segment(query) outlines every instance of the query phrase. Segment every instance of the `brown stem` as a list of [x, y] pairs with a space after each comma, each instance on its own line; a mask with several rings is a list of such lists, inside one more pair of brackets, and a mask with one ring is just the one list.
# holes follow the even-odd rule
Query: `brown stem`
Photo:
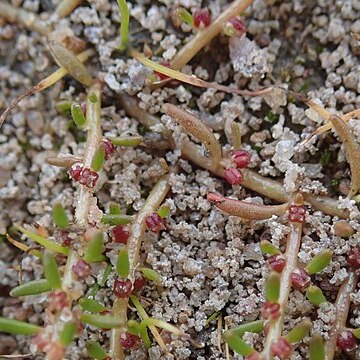
[[73, 10], [80, 4], [82, 0], [62, 0], [57, 6], [55, 12], [59, 17], [60, 18], [66, 17], [67, 16], [72, 13]]
[[[297, 267], [299, 249], [301, 244], [302, 234], [302, 223], [290, 222], [290, 233], [288, 236], [285, 255], [286, 263], [281, 275], [281, 280], [280, 293], [278, 301], [280, 305], [281, 313], [278, 319], [269, 322], [269, 326], [263, 353], [265, 359], [270, 360], [274, 358], [271, 352], [271, 345], [280, 338], [281, 334], [282, 334], [284, 317], [287, 305], [289, 294], [291, 290], [291, 274]], [[302, 196], [298, 195], [295, 200], [296, 205], [302, 205], [303, 201]]]
[[329, 334], [329, 340], [326, 342], [325, 347], [326, 360], [332, 360], [334, 357], [337, 341], [338, 336], [345, 327], [348, 316], [350, 305], [350, 297], [354, 292], [358, 283], [359, 279], [359, 275], [354, 271], [350, 271], [349, 275], [343, 282], [339, 290], [335, 304], [336, 312], [336, 318], [333, 324]]
[[123, 323], [121, 328], [115, 328], [111, 330], [110, 339], [110, 355], [112, 359], [121, 360], [125, 360], [125, 355], [122, 347], [120, 341], [121, 334], [126, 331], [127, 314], [128, 304], [128, 299], [123, 299], [117, 298], [114, 302], [112, 309], [112, 314], [119, 316]]

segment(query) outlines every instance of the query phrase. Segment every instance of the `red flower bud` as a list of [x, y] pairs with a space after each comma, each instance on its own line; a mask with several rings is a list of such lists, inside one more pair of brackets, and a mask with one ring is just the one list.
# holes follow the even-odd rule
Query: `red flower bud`
[[343, 330], [338, 336], [337, 341], [337, 346], [344, 351], [346, 351], [348, 352], [353, 350], [357, 348], [357, 342], [356, 338], [352, 332], [347, 330]]
[[79, 259], [72, 267], [72, 271], [77, 278], [79, 279], [83, 279], [87, 277], [91, 274], [91, 267], [85, 260], [81, 259]]
[[146, 279], [143, 276], [139, 275], [140, 276], [136, 278], [134, 282], [134, 290], [139, 291], [144, 287], [146, 283]]
[[115, 242], [118, 243], [126, 244], [130, 236], [130, 231], [129, 227], [125, 225], [119, 224], [120, 225], [116, 225], [112, 230], [112, 234]]
[[266, 302], [262, 305], [261, 314], [261, 315], [263, 319], [273, 320], [277, 319], [280, 315], [280, 304], [278, 303]]
[[278, 340], [271, 345], [271, 350], [273, 354], [273, 355], [278, 357], [282, 360], [289, 359], [292, 352], [292, 347], [290, 343], [284, 338], [280, 337]]
[[199, 26], [207, 27], [210, 25], [211, 21], [211, 16], [209, 10], [206, 8], [202, 8], [204, 9], [197, 9], [194, 14], [194, 26], [197, 28], [201, 27]]
[[105, 157], [106, 160], [108, 160], [114, 153], [116, 149], [116, 147], [111, 141], [107, 139], [103, 139], [102, 143], [104, 147]]
[[83, 185], [89, 188], [94, 188], [99, 177], [98, 173], [93, 171], [88, 168], [84, 168], [81, 172], [79, 181], [78, 182]]
[[80, 179], [81, 173], [83, 169], [83, 165], [79, 163], [74, 163], [68, 171], [69, 176], [74, 180], [78, 182]]
[[243, 180], [243, 176], [241, 172], [235, 168], [228, 168], [230, 169], [226, 169], [224, 173], [224, 176], [227, 182], [232, 185], [236, 185], [240, 184]]
[[165, 229], [164, 221], [158, 214], [154, 212], [146, 217], [145, 222], [148, 229], [153, 232], [156, 233], [160, 232], [160, 231]]
[[122, 347], [127, 350], [133, 349], [138, 347], [139, 345], [140, 338], [136, 335], [131, 334], [127, 332], [128, 333], [125, 333], [121, 334], [120, 338], [120, 342]]
[[292, 205], [289, 207], [289, 211], [288, 220], [291, 222], [303, 223], [305, 220], [306, 209], [305, 206]]
[[129, 280], [118, 279], [120, 278], [116, 279], [114, 283], [113, 290], [114, 294], [119, 298], [126, 298], [130, 296], [132, 292], [133, 288], [132, 282]]
[[286, 262], [283, 256], [284, 255], [277, 254], [268, 258], [268, 263], [271, 269], [277, 272], [281, 273], [283, 269], [285, 266]]
[[247, 168], [250, 162], [250, 155], [248, 151], [242, 150], [237, 150], [233, 152], [232, 157], [234, 161], [236, 164], [237, 168]]
[[360, 249], [359, 247], [355, 247], [350, 250], [347, 257], [347, 261], [348, 265], [356, 269], [360, 268]]
[[51, 312], [53, 313], [58, 312], [62, 310], [66, 307], [68, 306], [68, 300], [66, 292], [62, 291], [53, 291], [49, 296], [49, 303], [47, 309]]
[[229, 21], [234, 28], [238, 31], [244, 33], [242, 32], [246, 32], [246, 27], [244, 23], [239, 19], [235, 17], [233, 19], [232, 17]]
[[311, 281], [310, 275], [309, 275], [305, 269], [296, 269], [291, 275], [292, 286], [297, 289], [302, 290], [306, 288], [310, 285]]
[[[168, 76], [159, 72], [155, 71], [155, 73], [159, 79], [160, 81], [165, 80], [169, 78]], [[165, 67], [170, 68], [170, 62], [168, 61], [162, 61], [160, 64]]]

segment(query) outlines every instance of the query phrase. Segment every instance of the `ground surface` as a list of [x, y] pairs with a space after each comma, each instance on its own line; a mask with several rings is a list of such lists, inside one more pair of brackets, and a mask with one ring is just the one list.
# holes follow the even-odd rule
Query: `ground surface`
[[[111, 200], [126, 208], [139, 210], [156, 177], [156, 159], [163, 157], [172, 165], [178, 164], [178, 172], [171, 177], [171, 194], [166, 201], [172, 211], [165, 230], [158, 236], [146, 234], [142, 250], [142, 261], [163, 275], [163, 287], [147, 286], [143, 293], [149, 314], [173, 323], [206, 346], [198, 350], [186, 340], [173, 340], [168, 350], [178, 359], [225, 359], [225, 354], [217, 349], [217, 322], [207, 323], [209, 316], [220, 310], [227, 326], [258, 319], [263, 300], [263, 283], [268, 271], [258, 246], [260, 239], [269, 239], [278, 245], [289, 230], [284, 219], [274, 217], [269, 220], [250, 223], [222, 214], [206, 200], [207, 191], [215, 191], [228, 196], [268, 203], [272, 202], [239, 186], [229, 186], [224, 181], [180, 158], [179, 151], [165, 151], [140, 147], [120, 150], [105, 166], [107, 181], [98, 194], [99, 208], [105, 210]], [[117, 98], [122, 92], [137, 96], [143, 109], [161, 118], [161, 104], [170, 101], [191, 110], [218, 133], [226, 152], [231, 148], [230, 123], [235, 120], [242, 125], [244, 147], [252, 156], [251, 167], [263, 175], [279, 179], [289, 193], [299, 190], [344, 198], [349, 186], [349, 171], [343, 147], [336, 136], [330, 132], [301, 149], [295, 145], [324, 121], [303, 106], [277, 94], [266, 99], [249, 98], [181, 85], [151, 91], [143, 84], [147, 71], [134, 60], [112, 52], [118, 41], [119, 14], [115, 1], [92, 0], [55, 25], [60, 29], [69, 28], [96, 50], [97, 54], [89, 63], [92, 74], [105, 81], [102, 115], [104, 136], [144, 133], [144, 128], [134, 119], [126, 115]], [[247, 52], [238, 44], [239, 40], [219, 36], [182, 70], [207, 80], [253, 88], [276, 83], [307, 94], [331, 111], [347, 112], [360, 106], [359, 47], [348, 33], [360, 33], [360, 1], [306, 0], [283, 1], [259, 0], [243, 16], [247, 27]], [[58, 200], [72, 213], [76, 201], [77, 189], [63, 170], [46, 164], [44, 159], [59, 152], [82, 154], [81, 134], [69, 128], [69, 119], [56, 111], [55, 104], [61, 99], [82, 101], [85, 95], [82, 86], [68, 77], [51, 88], [24, 101], [9, 116], [0, 133], [0, 234], [4, 234], [13, 223], [36, 223], [52, 228], [51, 207]], [[18, 94], [56, 69], [42, 36], [14, 24], [6, 23], [0, 18], [0, 109]], [[230, 2], [215, 0], [203, 2], [195, 0], [157, 1], [131, 1], [131, 29], [134, 46], [141, 50], [145, 45], [159, 55], [158, 59], [170, 60], [193, 33], [173, 28], [169, 13], [172, 6], [181, 5], [190, 9], [208, 5], [214, 17]], [[335, 219], [309, 208], [299, 260], [305, 262], [321, 247], [334, 250], [334, 262], [314, 281], [321, 286], [329, 300], [334, 301], [340, 284], [347, 274], [345, 256], [350, 246], [360, 242], [357, 232], [348, 242], [334, 235], [332, 228]], [[41, 264], [33, 257], [21, 254], [3, 239], [0, 245], [0, 307], [2, 315], [40, 323], [47, 296], [33, 297], [20, 301], [9, 298], [7, 291], [18, 284], [18, 270], [21, 265], [23, 281], [39, 277], [42, 272]], [[285, 328], [289, 329], [303, 317], [314, 317], [316, 330], [325, 335], [331, 322], [331, 308], [314, 310], [300, 291], [292, 291]], [[29, 352], [29, 342], [26, 338], [0, 335], [0, 354], [25, 353]], [[67, 359], [85, 359], [84, 340], [100, 336], [89, 329], [68, 352]], [[26, 0], [22, 7], [35, 12], [52, 11], [55, 1]], [[353, 294], [349, 325], [360, 327], [360, 289]], [[128, 359], [165, 358], [155, 344], [146, 356], [144, 348], [131, 352]], [[351, 224], [357, 231], [360, 227], [357, 207], [342, 200], [338, 204], [352, 207]], [[307, 359], [307, 348], [301, 344], [294, 353], [291, 359]], [[112, 293], [106, 289], [99, 294], [99, 299], [112, 304]], [[261, 348], [262, 336], [254, 335], [247, 339]], [[353, 121], [354, 132], [360, 141], [360, 126]], [[105, 334], [100, 340], [108, 341]]]

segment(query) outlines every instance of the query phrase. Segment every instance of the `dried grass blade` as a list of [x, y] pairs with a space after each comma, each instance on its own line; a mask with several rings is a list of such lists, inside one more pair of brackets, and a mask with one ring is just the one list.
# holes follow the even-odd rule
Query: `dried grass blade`
[[62, 0], [57, 6], [55, 12], [58, 16], [60, 18], [66, 17], [67, 16], [72, 13], [73, 10], [80, 4], [82, 0]]
[[36, 250], [33, 250], [29, 247], [22, 243], [15, 240], [8, 234], [6, 234], [6, 239], [16, 247], [21, 250], [32, 255], [36, 256], [40, 258], [43, 256], [41, 252]]
[[330, 116], [330, 120], [337, 131], [340, 137], [344, 144], [346, 151], [347, 158], [350, 166], [351, 172], [351, 188], [348, 197], [353, 197], [359, 192], [360, 188], [360, 147], [350, 129], [343, 119], [335, 115]]
[[169, 77], [191, 85], [203, 88], [212, 88], [221, 91], [229, 93], [235, 93], [244, 96], [258, 96], [267, 94], [273, 89], [270, 87], [255, 91], [245, 90], [240, 90], [236, 88], [222, 85], [220, 84], [207, 82], [194, 76], [195, 75], [190, 76], [182, 73], [176, 70], [171, 69], [165, 66], [159, 64], [147, 58], [136, 50], [132, 49], [128, 52], [131, 56], [147, 67], [155, 71], [165, 75]]
[[163, 110], [166, 114], [172, 118], [182, 126], [192, 135], [198, 139], [208, 149], [211, 154], [213, 162], [217, 164], [221, 159], [221, 149], [220, 145], [218, 141], [215, 137], [210, 128], [205, 125], [202, 121], [192, 114], [172, 104], [167, 103], [163, 105]]

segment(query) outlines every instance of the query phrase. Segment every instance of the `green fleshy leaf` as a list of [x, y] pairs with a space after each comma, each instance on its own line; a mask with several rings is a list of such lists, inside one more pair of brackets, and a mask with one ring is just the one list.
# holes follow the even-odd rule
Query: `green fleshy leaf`
[[294, 344], [301, 341], [303, 338], [307, 336], [312, 325], [311, 321], [307, 320], [304, 320], [299, 324], [294, 327], [285, 337], [285, 338], [290, 344]]
[[0, 332], [3, 332], [11, 334], [20, 335], [34, 335], [40, 332], [40, 331], [44, 329], [40, 327], [26, 322], [0, 317]]
[[69, 115], [71, 110], [71, 105], [72, 105], [71, 101], [65, 100], [61, 100], [55, 104], [55, 106], [58, 112], [65, 115]]
[[313, 259], [306, 265], [305, 269], [310, 275], [315, 274], [320, 272], [328, 266], [331, 261], [332, 257], [332, 251], [328, 249], [322, 251], [315, 255]]
[[39, 279], [39, 280], [35, 280], [27, 282], [18, 286], [14, 288], [10, 291], [10, 296], [15, 297], [33, 295], [41, 294], [52, 290], [52, 288], [47, 279]]
[[161, 218], [165, 218], [169, 217], [170, 213], [170, 209], [167, 205], [162, 205], [157, 211], [157, 213]]
[[120, 250], [118, 256], [116, 269], [119, 276], [126, 279], [128, 277], [129, 273], [129, 267], [130, 269], [129, 261], [128, 252], [126, 248]]
[[359, 339], [360, 339], [360, 328], [356, 328], [358, 329], [353, 329], [351, 330], [356, 338]]
[[280, 250], [276, 247], [270, 242], [266, 240], [262, 240], [260, 244], [260, 248], [261, 250], [264, 254], [273, 255], [281, 254]]
[[139, 268], [140, 272], [141, 271], [145, 278], [158, 284], [160, 284], [162, 283], [162, 279], [161, 275], [154, 270], [153, 269], [145, 268]]
[[101, 304], [101, 303], [93, 299], [86, 298], [82, 298], [79, 300], [79, 304], [83, 309], [84, 310], [93, 313], [99, 313], [105, 310], [106, 310], [105, 306]]
[[105, 269], [103, 275], [101, 279], [98, 283], [101, 287], [105, 286], [107, 280], [109, 275], [110, 275], [112, 269], [112, 265], [110, 264], [108, 264]]
[[133, 221], [134, 220], [134, 216], [130, 215], [118, 214], [104, 214], [101, 220], [102, 223], [112, 225], [127, 224]]
[[231, 331], [237, 336], [241, 337], [246, 333], [244, 332], [256, 333], [260, 333], [263, 331], [266, 321], [264, 320], [259, 320], [255, 321], [242, 324], [239, 326], [235, 328], [232, 328]]
[[317, 334], [315, 334], [312, 338], [310, 342], [309, 351], [309, 359], [312, 360], [325, 360], [325, 347], [324, 342], [321, 336]]
[[206, 322], [206, 326], [207, 325], [211, 322], [218, 319], [219, 317], [220, 315], [221, 317], [221, 311], [217, 311], [215, 312], [211, 315], [208, 318]]
[[190, 27], [194, 28], [194, 20], [193, 16], [190, 12], [183, 8], [179, 8], [176, 12], [176, 14], [182, 22], [184, 22], [190, 26]]
[[67, 346], [70, 345], [74, 338], [76, 334], [78, 329], [77, 324], [75, 321], [70, 321], [66, 323], [65, 323], [59, 335], [59, 341], [63, 346]]
[[115, 203], [111, 203], [109, 207], [109, 211], [111, 215], [121, 215], [122, 213], [121, 209], [119, 205]]
[[152, 346], [151, 341], [148, 334], [147, 329], [146, 327], [140, 327], [139, 332], [140, 338], [141, 336], [142, 341], [144, 344], [146, 349], [148, 349]]
[[67, 228], [69, 225], [69, 219], [63, 207], [60, 203], [56, 203], [53, 207], [52, 214], [53, 220], [56, 226], [61, 229]]
[[119, 327], [123, 326], [123, 320], [118, 316], [111, 315], [89, 314], [86, 313], [81, 315], [80, 320], [84, 323], [91, 325], [98, 328], [105, 329], [119, 328]]
[[99, 262], [105, 260], [105, 258], [102, 254], [103, 248], [103, 233], [99, 232], [97, 232], [89, 242], [85, 249], [84, 254], [84, 260], [90, 263], [95, 262]]
[[240, 337], [236, 335], [230, 330], [224, 332], [223, 337], [226, 342], [231, 349], [237, 353], [243, 356], [249, 356], [253, 353], [255, 352], [255, 351], [252, 346], [248, 344]]
[[86, 122], [86, 118], [82, 110], [82, 108], [80, 104], [74, 103], [71, 106], [71, 112], [72, 118], [77, 127], [81, 129], [82, 128], [85, 126]]
[[100, 171], [104, 163], [105, 159], [105, 150], [103, 145], [101, 144], [96, 151], [93, 158], [91, 166], [91, 169], [96, 172]]
[[141, 324], [134, 320], [130, 320], [127, 322], [127, 326], [128, 332], [134, 335], [139, 335], [141, 328]]
[[15, 225], [14, 227], [22, 233], [29, 237], [32, 240], [43, 246], [47, 249], [56, 252], [66, 255], [70, 254], [69, 253], [69, 249], [70, 248], [59, 245], [48, 239], [41, 236], [22, 227], [21, 226]]
[[107, 357], [107, 353], [105, 351], [98, 342], [94, 341], [89, 341], [86, 343], [86, 347], [88, 355], [89, 356], [94, 359], [98, 360], [102, 360], [106, 358]]
[[323, 303], [327, 302], [327, 301], [320, 288], [316, 286], [312, 285], [308, 287], [308, 288], [306, 291], [306, 296], [309, 301], [310, 302], [314, 305], [316, 306], [320, 306]]
[[98, 99], [96, 95], [96, 94], [93, 93], [89, 95], [88, 98], [89, 101], [94, 104], [98, 101]]
[[139, 136], [133, 136], [129, 137], [119, 137], [109, 138], [110, 141], [116, 146], [131, 147], [135, 147], [139, 145], [139, 144], [143, 142], [143, 137]]
[[280, 291], [280, 274], [274, 271], [272, 271], [266, 280], [265, 283], [265, 296], [267, 300], [271, 302], [276, 303], [279, 297]]
[[62, 287], [62, 283], [60, 274], [57, 263], [55, 258], [50, 252], [46, 251], [45, 252], [43, 260], [43, 261], [45, 277], [49, 284], [53, 289], [61, 289]]

